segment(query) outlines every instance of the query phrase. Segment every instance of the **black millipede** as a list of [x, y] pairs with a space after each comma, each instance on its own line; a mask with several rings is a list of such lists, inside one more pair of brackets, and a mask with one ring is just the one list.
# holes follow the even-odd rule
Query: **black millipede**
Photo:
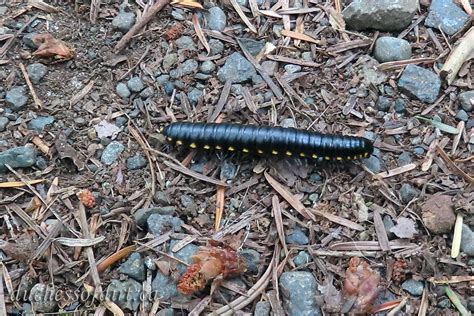
[[193, 149], [202, 149], [209, 150], [213, 149], [234, 152], [241, 152], [260, 155], [278, 155], [282, 156], [344, 161], [366, 158], [373, 153], [373, 145], [371, 141], [362, 137], [322, 134], [300, 129], [225, 123], [206, 123], [176, 122], [164, 127], [161, 131], [169, 143], [179, 145], [188, 146]]

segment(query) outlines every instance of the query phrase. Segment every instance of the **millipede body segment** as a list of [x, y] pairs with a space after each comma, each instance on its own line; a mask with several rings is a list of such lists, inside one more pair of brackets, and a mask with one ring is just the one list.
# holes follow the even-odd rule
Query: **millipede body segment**
[[373, 145], [371, 141], [362, 137], [331, 135], [321, 134], [299, 129], [291, 128], [260, 126], [223, 123], [204, 123], [176, 122], [165, 127], [162, 131], [168, 142], [178, 145], [188, 146], [194, 149], [202, 149], [209, 150], [213, 149], [234, 152], [241, 152], [262, 155], [276, 155], [308, 158], [344, 161], [370, 157], [373, 151]]

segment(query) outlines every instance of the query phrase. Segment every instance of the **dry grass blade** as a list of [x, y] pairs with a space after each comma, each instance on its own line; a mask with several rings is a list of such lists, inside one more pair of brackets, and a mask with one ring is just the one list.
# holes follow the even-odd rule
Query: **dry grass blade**
[[59, 9], [49, 4], [48, 4], [41, 0], [29, 0], [28, 3], [31, 6], [43, 11], [50, 13], [54, 13], [59, 12]]
[[110, 266], [126, 257], [136, 249], [136, 245], [133, 245], [126, 247], [111, 255], [97, 265], [97, 269], [98, 273], [102, 273], [104, 271]]
[[84, 88], [72, 97], [70, 101], [70, 105], [71, 107], [75, 105], [78, 102], [85, 96], [90, 92], [93, 87], [95, 83], [94, 79], [93, 81], [92, 79]]
[[217, 189], [216, 207], [215, 226], [215, 231], [217, 232], [220, 228], [224, 210], [225, 200], [225, 187], [221, 186], [218, 186]]
[[438, 139], [434, 139], [431, 143], [428, 149], [425, 157], [423, 162], [421, 166], [421, 170], [425, 172], [431, 167], [435, 155], [436, 149], [436, 148], [438, 145], [439, 141]]
[[420, 307], [418, 312], [418, 316], [422, 316], [427, 315], [427, 311], [429, 306], [428, 293], [426, 286], [423, 290]]
[[189, 316], [199, 316], [209, 304], [211, 302], [212, 298], [213, 297], [209, 295], [204, 298], [190, 311]]
[[277, 74], [275, 74], [275, 78], [288, 96], [291, 100], [291, 98], [295, 98], [304, 108], [308, 108], [308, 106], [302, 97], [284, 80]]
[[210, 47], [205, 37], [200, 24], [199, 21], [197, 13], [194, 13], [193, 16], [192, 20], [195, 31], [198, 38], [208, 53], [209, 55], [211, 51], [210, 48]]
[[1, 182], [0, 184], [0, 188], [11, 188], [22, 187], [24, 186], [37, 184], [46, 181], [46, 179], [39, 179], [37, 180], [31, 180], [24, 182], [15, 182], [17, 181], [9, 182]]
[[40, 109], [43, 107], [43, 103], [42, 102], [38, 97], [36, 93], [29, 77], [26, 69], [22, 62], [19, 65], [22, 73], [26, 82], [30, 92], [34, 100], [36, 107]]
[[228, 79], [225, 83], [223, 88], [216, 106], [214, 110], [208, 120], [208, 122], [214, 122], [217, 118], [223, 109], [227, 101], [230, 91], [232, 85], [232, 81]]
[[[338, 242], [330, 245], [329, 248], [330, 250], [339, 251], [352, 251], [356, 250], [361, 251], [379, 251], [383, 249], [381, 249], [378, 241], [354, 241], [350, 242]], [[393, 240], [389, 242], [389, 247], [393, 250], [409, 248], [416, 247], [418, 244], [408, 242], [404, 240]]]
[[92, 0], [91, 3], [89, 18], [92, 24], [95, 24], [97, 19], [98, 14], [101, 2], [101, 0]]
[[451, 169], [452, 172], [461, 177], [471, 184], [474, 184], [474, 179], [458, 167], [448, 156], [440, 146], [436, 146], [436, 150], [442, 159], [447, 165], [449, 169]]
[[62, 245], [70, 247], [88, 247], [93, 246], [105, 240], [105, 236], [102, 236], [91, 239], [75, 238], [71, 238], [63, 237], [55, 238], [54, 240]]
[[400, 303], [395, 306], [388, 314], [387, 312], [387, 316], [393, 316], [398, 315], [398, 314], [401, 310], [406, 304], [407, 303], [407, 299], [405, 296], [400, 302]]
[[290, 37], [291, 38], [308, 42], [316, 44], [321, 44], [321, 41], [317, 40], [314, 38], [306, 34], [287, 30], [281, 30], [281, 34], [284, 36]]
[[339, 216], [333, 214], [327, 213], [314, 209], [310, 209], [311, 212], [317, 215], [325, 218], [330, 221], [357, 231], [362, 231], [366, 229], [361, 225], [349, 220]]
[[445, 292], [448, 297], [460, 313], [461, 316], [465, 316], [470, 315], [470, 314], [464, 306], [458, 296], [452, 289], [447, 286], [445, 288]]
[[395, 176], [409, 171], [413, 170], [417, 167], [416, 163], [411, 163], [406, 165], [392, 169], [388, 171], [382, 172], [375, 175], [375, 177], [383, 178], [387, 178]]
[[250, 90], [246, 86], [242, 87], [242, 96], [248, 108], [252, 113], [256, 114], [258, 110], [258, 108], [255, 104], [250, 93]]
[[454, 230], [453, 237], [451, 252], [451, 256], [452, 258], [456, 258], [459, 256], [461, 243], [462, 233], [463, 219], [463, 215], [460, 213], [458, 213], [456, 219]]
[[279, 196], [274, 195], [272, 198], [272, 206], [273, 214], [275, 219], [275, 223], [280, 242], [284, 250], [286, 256], [288, 256], [288, 251], [285, 239], [285, 236], [283, 222], [281, 211], [280, 204], [278, 197]]
[[164, 164], [173, 169], [186, 175], [190, 176], [199, 180], [217, 185], [225, 187], [229, 186], [225, 183], [221, 181], [201, 174], [193, 171], [183, 166], [180, 166], [172, 163], [168, 161], [164, 161]]
[[388, 237], [381, 217], [379, 212], [375, 210], [373, 216], [375, 229], [380, 247], [383, 251], [391, 251], [390, 247]]
[[474, 58], [474, 27], [471, 27], [469, 31], [460, 39], [457, 45], [451, 52], [443, 66], [441, 70], [441, 75], [444, 76], [448, 84], [451, 85], [460, 70], [463, 63], [468, 60]]
[[415, 59], [405, 60], [386, 62], [379, 65], [378, 68], [381, 71], [389, 71], [399, 69], [411, 64], [413, 65], [422, 64], [430, 64], [435, 62], [437, 60], [434, 58], [417, 58]]
[[236, 0], [229, 0], [229, 1], [241, 19], [245, 24], [253, 33], [257, 33], [257, 32], [256, 28], [255, 28], [247, 17], [242, 10]]
[[453, 145], [451, 150], [451, 154], [452, 156], [455, 155], [456, 151], [464, 131], [465, 125], [464, 121], [460, 121], [456, 127], [459, 132], [455, 137], [453, 141]]
[[335, 54], [343, 52], [349, 50], [363, 47], [370, 46], [372, 42], [371, 40], [359, 39], [360, 40], [355, 40], [348, 42], [343, 42], [332, 46], [327, 48], [326, 51], [328, 53]]
[[280, 62], [293, 64], [302, 66], [307, 67], [319, 67], [323, 64], [314, 63], [316, 62], [306, 61], [301, 59], [297, 59], [276, 55], [267, 55], [266, 57], [271, 60], [277, 61]]
[[474, 280], [474, 276], [450, 276], [448, 277], [438, 278], [432, 277], [428, 278], [428, 281], [435, 284], [449, 284], [465, 282], [473, 282]]
[[290, 8], [288, 9], [282, 9], [275, 11], [279, 14], [284, 15], [291, 15], [306, 14], [316, 12], [321, 12], [321, 9], [319, 8]]
[[274, 11], [270, 10], [259, 10], [259, 13], [266, 16], [276, 18], [281, 18], [279, 19], [283, 18], [283, 15], [279, 14]]

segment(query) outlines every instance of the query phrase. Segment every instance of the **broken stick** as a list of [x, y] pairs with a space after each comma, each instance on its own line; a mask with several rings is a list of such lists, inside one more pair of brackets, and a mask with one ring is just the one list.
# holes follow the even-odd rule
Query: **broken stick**
[[471, 27], [469, 31], [460, 39], [459, 43], [449, 55], [441, 70], [441, 76], [445, 77], [448, 84], [451, 85], [455, 78], [463, 63], [468, 60], [474, 58], [474, 27]]

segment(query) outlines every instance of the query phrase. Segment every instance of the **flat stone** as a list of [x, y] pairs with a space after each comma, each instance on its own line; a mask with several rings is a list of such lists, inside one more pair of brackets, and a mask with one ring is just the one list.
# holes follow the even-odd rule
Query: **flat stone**
[[206, 15], [207, 25], [208, 29], [221, 32], [225, 29], [227, 21], [227, 18], [224, 12], [220, 7], [216, 6], [209, 9]]
[[138, 92], [142, 91], [145, 87], [145, 86], [141, 78], [137, 76], [135, 76], [128, 80], [127, 85], [130, 91], [134, 92]]
[[458, 95], [458, 98], [460, 102], [462, 109], [468, 112], [472, 111], [474, 108], [474, 90], [470, 90], [472, 91], [467, 91], [463, 92]]
[[182, 230], [181, 226], [183, 222], [180, 218], [167, 215], [156, 214], [152, 214], [148, 217], [147, 222], [148, 230], [151, 234], [159, 236], [160, 235], [171, 230], [175, 232], [179, 232]]
[[8, 170], [6, 166], [7, 164], [14, 169], [19, 168], [25, 168], [33, 166], [36, 162], [37, 158], [37, 154], [35, 148], [29, 145], [24, 146], [12, 148], [8, 150], [4, 151], [0, 153], [0, 173]]
[[240, 83], [245, 82], [251, 80], [256, 73], [254, 66], [244, 57], [238, 52], [234, 52], [233, 54], [228, 57], [223, 67], [220, 68], [217, 74], [219, 80], [223, 83], [229, 80], [233, 83]]
[[255, 250], [251, 249], [243, 249], [240, 254], [247, 259], [247, 271], [250, 273], [254, 273], [254, 274], [258, 272], [258, 268], [260, 264], [260, 253]]
[[139, 209], [133, 214], [136, 224], [141, 227], [144, 228], [146, 227], [148, 218], [153, 214], [167, 215], [171, 215], [175, 213], [177, 207], [173, 206], [163, 206], [161, 207], [157, 207], [143, 208]]
[[169, 53], [171, 54], [166, 54], [163, 58], [162, 64], [164, 69], [167, 70], [171, 69], [172, 68], [177, 64], [178, 60], [178, 55], [175, 53]]
[[131, 170], [135, 170], [143, 168], [147, 165], [148, 162], [146, 158], [143, 156], [139, 154], [135, 154], [137, 155], [131, 157], [127, 159], [127, 169]]
[[6, 128], [9, 122], [9, 119], [6, 117], [0, 116], [0, 132], [3, 132]]
[[37, 131], [38, 132], [42, 132], [46, 126], [52, 124], [55, 120], [55, 118], [51, 116], [40, 116], [33, 119], [29, 122], [28, 123], [28, 129]]
[[193, 59], [188, 59], [180, 65], [178, 66], [176, 70], [174, 70], [170, 71], [170, 76], [173, 78], [177, 79], [190, 74], [195, 73], [198, 69], [199, 65], [197, 61]]
[[216, 66], [214, 62], [209, 60], [203, 62], [200, 67], [200, 71], [205, 74], [209, 74], [213, 72], [216, 68]]
[[382, 31], [400, 31], [407, 27], [411, 22], [418, 8], [418, 0], [377, 0], [371, 1], [359, 0], [355, 0], [346, 7], [342, 13], [348, 29], [360, 30], [369, 29], [374, 29]]
[[298, 271], [296, 272], [286, 272], [282, 273], [279, 279], [280, 290], [282, 295], [284, 308], [288, 316], [298, 316], [302, 315], [309, 316], [318, 316], [322, 315], [321, 310], [317, 303], [316, 298], [318, 294], [316, 279], [311, 272]]
[[196, 50], [196, 46], [192, 38], [192, 37], [184, 35], [185, 36], [182, 36], [175, 41], [175, 43], [178, 49], [185, 50], [192, 50], [190, 51]]
[[303, 232], [301, 228], [298, 226], [296, 226], [291, 233], [287, 235], [285, 239], [288, 244], [306, 245], [309, 244], [309, 239], [305, 232]]
[[101, 158], [101, 162], [106, 165], [111, 165], [116, 162], [120, 155], [124, 150], [125, 148], [126, 147], [117, 141], [111, 141], [113, 142], [109, 143], [102, 153]]
[[146, 276], [146, 270], [144, 265], [144, 261], [140, 253], [133, 252], [124, 263], [122, 263], [118, 269], [119, 272], [125, 274], [134, 279], [141, 282], [145, 280]]
[[469, 15], [459, 6], [452, 0], [432, 0], [428, 15], [425, 21], [425, 25], [434, 28], [441, 29], [444, 33], [448, 35], [452, 35], [456, 33], [462, 29], [465, 24], [469, 21]]
[[398, 86], [402, 92], [409, 96], [409, 97], [416, 98], [424, 102], [430, 103], [434, 103], [438, 96], [441, 85], [441, 81], [438, 75], [431, 71], [427, 69], [414, 65], [408, 65], [405, 69], [403, 73], [398, 82]]
[[48, 284], [38, 283], [31, 288], [29, 295], [29, 299], [35, 312], [46, 313], [52, 313], [57, 311], [58, 307], [58, 302], [54, 299], [56, 291], [56, 287], [52, 287]]
[[464, 224], [462, 229], [461, 248], [462, 252], [463, 252], [469, 256], [473, 257], [474, 255], [474, 233], [468, 225]]
[[112, 21], [112, 25], [114, 29], [118, 29], [120, 31], [124, 33], [128, 32], [132, 27], [135, 24], [136, 18], [135, 14], [132, 12], [120, 12]]
[[259, 41], [249, 38], [238, 38], [238, 40], [253, 56], [257, 56], [260, 52], [265, 46], [265, 40], [261, 40]]
[[300, 251], [296, 257], [293, 260], [296, 266], [301, 266], [306, 264], [312, 261], [312, 259], [310, 255], [305, 251]]
[[129, 89], [125, 83], [118, 83], [116, 87], [116, 92], [118, 95], [124, 99], [126, 99], [130, 97], [131, 93]]
[[253, 316], [268, 316], [270, 315], [271, 307], [270, 303], [267, 301], [261, 301], [257, 302]]
[[423, 282], [414, 280], [415, 279], [410, 279], [404, 282], [403, 282], [401, 286], [402, 288], [413, 296], [421, 296], [423, 293], [424, 286]]
[[412, 54], [411, 47], [408, 41], [394, 37], [385, 36], [378, 38], [375, 44], [374, 51], [374, 56], [377, 61], [381, 62], [385, 62], [410, 59]]
[[14, 87], [8, 91], [7, 91], [5, 99], [6, 103], [6, 105], [10, 107], [12, 111], [16, 112], [23, 109], [26, 105], [28, 101], [27, 91], [25, 86], [20, 86], [18, 87]]
[[48, 70], [48, 68], [44, 65], [40, 63], [34, 63], [27, 66], [27, 71], [28, 75], [32, 82], [36, 84], [40, 82], [43, 77], [47, 74]]
[[209, 41], [209, 45], [211, 52], [212, 56], [213, 55], [221, 54], [223, 52], [224, 48], [224, 44], [220, 41], [216, 39], [210, 39]]
[[106, 297], [115, 303], [120, 307], [131, 311], [136, 311], [141, 303], [140, 297], [142, 292], [142, 284], [132, 279], [125, 280], [127, 281], [112, 280], [107, 288], [106, 293]]
[[168, 276], [165, 275], [159, 271], [158, 271], [155, 277], [152, 282], [152, 293], [158, 297], [162, 300], [168, 300], [176, 296], [180, 295], [177, 288], [177, 283], [172, 279]]

